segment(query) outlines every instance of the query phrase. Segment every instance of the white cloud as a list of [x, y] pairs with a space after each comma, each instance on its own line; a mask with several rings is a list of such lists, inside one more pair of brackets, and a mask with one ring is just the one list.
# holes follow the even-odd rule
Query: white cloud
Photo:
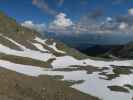
[[128, 24], [123, 22], [121, 24], [120, 22], [119, 29], [126, 29], [128, 26]]
[[107, 17], [106, 21], [107, 19], [107, 22], [109, 22], [113, 20], [111, 17]]
[[99, 34], [104, 33], [111, 33], [109, 34], [118, 33], [130, 33], [128, 34], [132, 33], [133, 27], [132, 20], [133, 22], [133, 17], [128, 15], [129, 16], [124, 15], [121, 17], [120, 18], [118, 21], [119, 16], [118, 18], [114, 17], [110, 17], [110, 16], [105, 18], [105, 19], [100, 20], [96, 21], [98, 20], [93, 20], [88, 17], [84, 16], [78, 21], [80, 22], [76, 22], [78, 23], [74, 25], [74, 30], [73, 34], [74, 32], [83, 33], [101, 33]]
[[54, 9], [50, 7], [50, 5], [45, 1], [47, 0], [32, 0], [32, 4], [41, 9], [46, 13], [52, 15], [53, 16], [57, 14], [58, 12]]
[[50, 23], [49, 28], [52, 29], [65, 29], [73, 25], [73, 23], [69, 17], [68, 19], [65, 13], [60, 13], [57, 15], [56, 16], [54, 21]]
[[128, 11], [129, 14], [132, 15], [133, 15], [133, 8], [130, 8]]
[[34, 29], [39, 32], [44, 32], [46, 28], [46, 25], [44, 24], [36, 24], [29, 20], [26, 21], [25, 20], [22, 24], [21, 22], [21, 25], [30, 29]]

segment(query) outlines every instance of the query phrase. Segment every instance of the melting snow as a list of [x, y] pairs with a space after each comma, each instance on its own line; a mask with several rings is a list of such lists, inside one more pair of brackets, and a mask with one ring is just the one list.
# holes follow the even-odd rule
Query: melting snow
[[41, 53], [41, 52], [28, 49], [24, 49], [24, 51], [19, 51], [11, 49], [1, 44], [0, 45], [0, 52], [3, 53], [11, 55], [19, 56], [26, 57], [39, 60], [44, 61], [49, 61], [47, 60], [51, 59], [56, 57], [52, 54], [48, 53]]
[[[109, 81], [108, 80], [104, 80], [99, 78], [100, 76], [98, 72], [94, 72], [93, 74], [86, 74], [88, 73], [84, 70], [80, 71], [70, 71], [65, 72], [61, 71], [52, 71], [52, 69], [46, 69], [38, 67], [27, 65], [16, 64], [8, 61], [0, 60], [0, 67], [1, 67], [18, 72], [19, 73], [32, 76], [47, 75], [52, 75], [52, 76], [56, 75], [60, 75], [64, 76], [64, 79], [62, 80], [74, 80], [72, 81], [84, 80], [84, 82], [80, 84], [76, 84], [71, 87], [74, 88], [85, 93], [87, 93], [98, 97], [104, 100], [131, 100], [131, 99], [133, 96], [133, 90], [130, 90], [130, 93], [123, 93], [110, 91], [107, 87], [108, 86], [113, 85], [117, 85], [122, 86], [125, 84], [129, 84], [133, 85], [133, 74], [129, 75], [121, 75], [121, 76]], [[41, 52], [28, 49], [9, 38], [5, 37], [7, 39], [13, 43], [17, 45], [23, 49], [23, 51], [19, 51], [11, 49], [1, 44], [0, 45], [0, 52], [12, 55], [27, 57], [43, 61], [46, 61], [52, 58], [56, 58], [57, 59], [52, 62], [52, 65], [54, 69], [59, 68], [70, 68], [70, 66], [74, 65], [85, 66], [89, 66], [102, 67], [107, 67], [111, 68], [111, 65], [122, 66], [133, 66], [133, 60], [117, 61], [104, 61], [88, 59], [82, 60], [78, 60], [71, 56], [67, 56], [57, 57], [52, 54], [48, 53], [41, 53]], [[56, 48], [56, 43], [52, 43], [54, 44], [49, 46], [56, 51], [62, 53], [66, 53], [63, 51], [61, 51]], [[35, 40], [41, 43], [45, 44], [45, 41], [47, 40], [43, 40], [37, 37]], [[43, 49], [42, 45], [36, 44], [34, 44], [38, 49], [46, 51]], [[112, 71], [108, 71], [111, 73], [112, 73]]]
[[48, 50], [44, 49], [44, 48], [41, 44], [37, 43], [32, 43], [33, 45], [37, 47], [37, 49], [42, 50], [40, 51], [48, 52]]
[[125, 84], [129, 84], [133, 85], [133, 75], [121, 75], [121, 76], [110, 81], [101, 79], [98, 77], [100, 77], [98, 73], [99, 72], [96, 72], [92, 74], [86, 74], [88, 73], [84, 70], [85, 71], [72, 71], [68, 72], [58, 71], [53, 71], [49, 69], [45, 69], [33, 66], [17, 64], [9, 62], [9, 61], [0, 60], [0, 66], [4, 68], [12, 70], [17, 72], [20, 73], [32, 76], [47, 75], [52, 75], [52, 76], [56, 75], [60, 75], [64, 76], [64, 79], [62, 80], [74, 80], [72, 81], [84, 80], [84, 82], [80, 84], [76, 84], [71, 87], [74, 88], [85, 93], [93, 95], [98, 97], [104, 100], [131, 100], [131, 99], [133, 95], [133, 91], [131, 89], [130, 93], [123, 93], [110, 91], [107, 87], [108, 86], [112, 85], [116, 85], [123, 86]]
[[[23, 51], [18, 51], [7, 47], [1, 44], [0, 45], [0, 52], [3, 53], [11, 55], [19, 56], [26, 57], [30, 58], [44, 61], [48, 61], [48, 60], [56, 57], [52, 54], [50, 53], [42, 53], [39, 51], [31, 50], [27, 48], [13, 40], [7, 37], [3, 36], [4, 38], [10, 41], [20, 47]], [[41, 42], [45, 43], [45, 40], [41, 40], [41, 39], [37, 37], [36, 40], [40, 41]], [[41, 49], [43, 48], [39, 45], [35, 45], [39, 48]], [[44, 51], [46, 50], [44, 49], [43, 49]]]
[[63, 53], [63, 54], [67, 52], [62, 51], [57, 49], [55, 41], [52, 45], [47, 45], [46, 43], [47, 39], [45, 40], [42, 39], [38, 37], [36, 37], [35, 40], [41, 43], [46, 45], [54, 50], [59, 53]]
[[45, 40], [38, 37], [36, 37], [35, 40], [43, 44], [47, 44], [45, 43], [47, 40], [48, 39]]
[[52, 45], [49, 45], [49, 47], [56, 51], [56, 52], [65, 54], [67, 52], [62, 51], [57, 49], [55, 41]]
[[110, 67], [111, 65], [122, 66], [133, 66], [133, 60], [118, 61], [104, 61], [96, 60], [88, 59], [82, 60], [78, 60], [71, 56], [63, 56], [61, 57], [56, 57], [56, 60], [53, 61], [52, 66], [55, 68], [66, 68], [73, 65], [86, 66], [88, 65], [98, 67]]

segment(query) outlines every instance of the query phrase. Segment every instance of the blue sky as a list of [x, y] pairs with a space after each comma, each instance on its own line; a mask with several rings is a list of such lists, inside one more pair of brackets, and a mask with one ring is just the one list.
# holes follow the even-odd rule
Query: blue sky
[[39, 9], [33, 5], [32, 6], [32, 1], [30, 0], [1, 0], [0, 3], [1, 1], [0, 5], [0, 9], [4, 11], [4, 12], [10, 16], [11, 16], [17, 19], [17, 21], [19, 21], [30, 20], [28, 19], [33, 20], [38, 22], [47, 21], [48, 19], [47, 14], [46, 14]]
[[[112, 2], [115, 1], [121, 1], [119, 0], [64, 0], [64, 3], [62, 5], [58, 5], [58, 1], [60, 0], [45, 0], [45, 1], [49, 6], [50, 8], [56, 10], [59, 14], [59, 12], [63, 12], [67, 14], [72, 20], [78, 20], [79, 18], [87, 13], [91, 13], [92, 11], [96, 9], [100, 9], [103, 10], [104, 14], [104, 16], [114, 16], [127, 13], [127, 11], [128, 9], [133, 7], [133, 3], [132, 0], [127, 0], [130, 1], [125, 3], [121, 2], [122, 3]], [[37, 22], [41, 22], [45, 21], [46, 22], [52, 20], [53, 16], [52, 16], [45, 12], [40, 9], [34, 5], [32, 4], [32, 0], [1, 0], [0, 3], [0, 9], [4, 11], [9, 15], [14, 17], [19, 21], [29, 20], [29, 19]], [[125, 0], [120, 0], [123, 1]]]
[[[63, 32], [67, 30], [67, 31], [74, 30], [72, 29], [71, 29], [67, 26], [74, 26], [74, 24], [77, 29], [77, 27], [81, 26], [86, 28], [81, 29], [77, 30], [80, 32], [82, 30], [86, 30], [90, 31], [91, 30], [95, 30], [95, 28], [93, 29], [89, 29], [85, 27], [92, 25], [92, 23], [96, 25], [93, 26], [95, 26], [99, 25], [99, 28], [105, 26], [102, 24], [101, 26], [101, 23], [103, 23], [107, 26], [109, 26], [108, 30], [109, 29], [113, 29], [114, 25], [118, 24], [119, 25], [118, 27], [122, 28], [127, 26], [128, 28], [128, 22], [125, 22], [125, 20], [123, 17], [123, 21], [119, 22], [116, 22], [117, 19], [116, 18], [121, 16], [124, 17], [125, 17], [126, 15], [127, 19], [131, 19], [131, 15], [129, 15], [129, 10], [133, 8], [133, 0], [1, 0], [0, 3], [0, 10], [2, 10], [8, 15], [14, 17], [17, 21], [21, 23], [25, 21], [28, 21], [28, 24], [32, 24], [31, 26], [36, 23], [38, 23], [37, 26], [38, 26], [43, 23], [46, 24], [41, 26], [45, 26], [49, 27], [49, 25], [53, 27], [57, 27], [55, 29], [56, 31], [60, 29], [61, 26], [63, 26]], [[111, 23], [106, 23], [107, 18], [108, 19], [113, 20], [113, 25], [111, 21]], [[59, 22], [61, 21], [62, 23], [60, 24]], [[85, 24], [87, 26], [82, 26]], [[65, 25], [62, 24], [66, 23], [65, 24]], [[106, 30], [108, 29], [106, 28], [105, 28]], [[58, 19], [57, 17], [58, 15]], [[85, 19], [86, 17], [86, 21]], [[92, 20], [93, 18], [93, 22]], [[97, 21], [98, 19], [98, 23]], [[78, 26], [77, 25], [78, 22]]]

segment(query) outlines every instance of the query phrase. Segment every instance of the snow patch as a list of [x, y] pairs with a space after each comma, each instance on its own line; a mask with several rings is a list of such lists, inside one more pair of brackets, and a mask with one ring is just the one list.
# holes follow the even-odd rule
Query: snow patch
[[45, 40], [38, 37], [37, 37], [33, 40], [35, 40], [43, 44], [47, 44], [45, 43], [47, 40], [46, 38]]
[[133, 85], [133, 74], [129, 75], [121, 75], [121, 76], [109, 81], [108, 80], [104, 80], [99, 78], [100, 76], [98, 72], [94, 72], [93, 74], [87, 74], [87, 72], [85, 70], [81, 71], [70, 71], [65, 72], [61, 71], [52, 71], [52, 69], [46, 69], [38, 67], [26, 65], [16, 64], [8, 61], [0, 60], [0, 67], [2, 67], [10, 70], [15, 71], [22, 74], [33, 76], [38, 77], [36, 76], [43, 75], [49, 75], [53, 76], [58, 75], [64, 76], [64, 79], [62, 80], [68, 80], [66, 81], [74, 80], [72, 81], [84, 80], [84, 82], [79, 84], [76, 84], [72, 85], [72, 88], [74, 88], [82, 92], [96, 96], [104, 100], [131, 100], [131, 99], [133, 96], [133, 90], [129, 90], [131, 91], [128, 93], [116, 92], [110, 91], [107, 87], [107, 86], [114, 85], [123, 86], [125, 84], [129, 84]]
[[45, 49], [41, 44], [37, 43], [32, 43], [36, 48], [42, 51], [47, 52], [49, 51]]
[[48, 46], [57, 52], [60, 53], [65, 54], [67, 52], [62, 51], [57, 49], [56, 44], [55, 42], [51, 45]]
[[94, 60], [87, 58], [89, 59], [82, 60], [78, 60], [71, 56], [63, 56], [61, 57], [57, 57], [55, 58], [57, 59], [52, 62], [52, 66], [55, 68], [66, 68], [74, 65], [83, 66], [87, 66], [102, 67], [111, 67], [111, 65], [120, 66], [133, 66], [133, 60], [118, 61], [106, 61]]
[[0, 52], [3, 53], [11, 55], [19, 56], [24, 57], [26, 57], [38, 60], [45, 61], [49, 61], [47, 60], [51, 59], [56, 57], [52, 54], [48, 53], [41, 53], [41, 52], [28, 49], [24, 49], [24, 51], [17, 51], [9, 48], [1, 44], [0, 45]]

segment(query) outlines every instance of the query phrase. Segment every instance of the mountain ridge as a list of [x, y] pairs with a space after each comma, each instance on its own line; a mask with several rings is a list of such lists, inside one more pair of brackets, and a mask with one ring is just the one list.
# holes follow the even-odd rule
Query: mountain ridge
[[128, 42], [130, 43], [124, 44], [116, 45], [118, 44], [112, 45], [94, 45], [90, 47], [81, 49], [78, 50], [81, 51], [83, 53], [87, 54], [89, 56], [97, 57], [114, 59], [132, 59], [133, 57], [133, 53], [132, 55], [133, 49], [133, 42]]

